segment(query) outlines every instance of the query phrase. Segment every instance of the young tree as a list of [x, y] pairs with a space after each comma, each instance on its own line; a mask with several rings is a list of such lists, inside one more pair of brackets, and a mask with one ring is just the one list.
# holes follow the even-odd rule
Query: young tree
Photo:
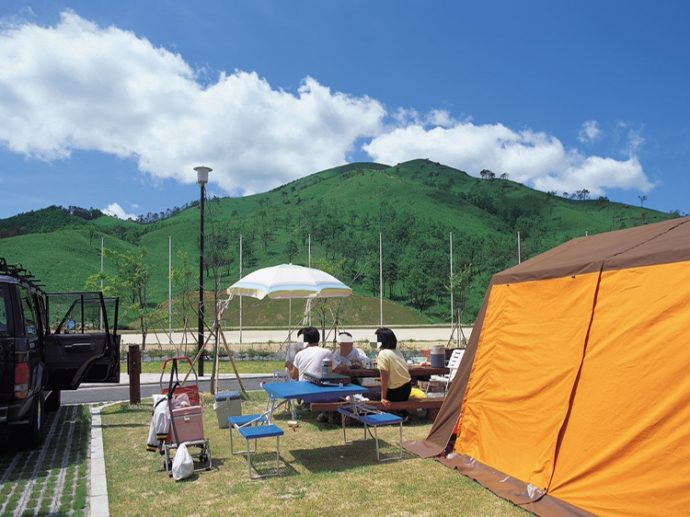
[[190, 321], [191, 301], [190, 299], [196, 285], [193, 279], [193, 275], [188, 255], [185, 251], [181, 250], [177, 252], [177, 265], [172, 270], [172, 280], [179, 302], [177, 305], [183, 326], [183, 342], [186, 355], [187, 337]]
[[406, 289], [411, 305], [417, 309], [422, 311], [429, 307], [432, 303], [433, 290], [430, 284], [428, 275], [423, 271], [422, 267], [418, 265], [414, 265], [408, 272], [405, 278], [405, 283]]
[[284, 251], [288, 258], [288, 262], [292, 262], [293, 257], [299, 252], [299, 248], [297, 244], [294, 240], [290, 239], [287, 243]]
[[114, 261], [117, 273], [113, 275], [98, 273], [89, 277], [86, 283], [88, 289], [100, 289], [100, 280], [104, 280], [104, 291], [108, 294], [119, 296], [125, 302], [123, 306], [125, 315], [131, 318], [139, 320], [140, 330], [142, 334], [142, 348], [145, 349], [151, 311], [148, 302], [148, 286], [150, 278], [150, 269], [146, 262], [146, 253], [144, 248], [140, 247], [131, 251], [121, 252], [105, 249], [105, 255]]

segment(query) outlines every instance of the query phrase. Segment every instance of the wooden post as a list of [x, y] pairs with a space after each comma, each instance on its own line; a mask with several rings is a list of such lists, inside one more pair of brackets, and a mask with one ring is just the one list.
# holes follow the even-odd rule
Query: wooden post
[[139, 345], [129, 345], [128, 349], [127, 362], [129, 378], [129, 398], [130, 404], [139, 404], [141, 401], [140, 376], [141, 372], [141, 354]]

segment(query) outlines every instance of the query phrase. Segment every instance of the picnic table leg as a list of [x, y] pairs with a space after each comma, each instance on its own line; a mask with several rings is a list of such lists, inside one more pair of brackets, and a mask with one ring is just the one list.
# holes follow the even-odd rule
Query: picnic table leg
[[276, 459], [275, 474], [278, 475], [279, 473], [279, 465], [280, 451], [279, 440], [279, 436], [276, 436]]
[[399, 429], [400, 437], [400, 452], [399, 456], [401, 460], [403, 455], [402, 444], [402, 439], [403, 431], [402, 424], [402, 420], [401, 420]]
[[271, 396], [268, 403], [266, 412], [269, 424], [273, 424], [273, 414], [277, 406], [276, 405], [276, 399], [272, 396]]
[[[248, 474], [250, 479], [252, 479], [252, 475], [251, 470], [252, 470], [251, 457], [250, 446], [249, 439], [246, 439], [247, 451], [247, 456]], [[256, 446], [256, 439], [255, 441], [255, 448]]]

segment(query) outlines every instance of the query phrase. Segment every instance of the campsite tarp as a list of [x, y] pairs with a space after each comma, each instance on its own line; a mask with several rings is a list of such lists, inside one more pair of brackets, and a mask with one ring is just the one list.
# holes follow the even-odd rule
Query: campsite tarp
[[443, 454], [454, 434], [456, 458], [442, 460], [519, 505], [538, 514], [654, 515], [687, 513], [690, 503], [690, 345], [687, 335], [690, 322], [690, 218], [685, 218], [573, 240], [493, 277], [461, 366], [427, 440], [408, 443], [407, 448], [426, 458]]

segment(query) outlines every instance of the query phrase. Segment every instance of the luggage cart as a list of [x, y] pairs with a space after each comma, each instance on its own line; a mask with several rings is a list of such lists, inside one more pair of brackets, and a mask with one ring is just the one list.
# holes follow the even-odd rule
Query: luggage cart
[[[198, 375], [190, 358], [186, 356], [177, 356], [165, 360], [162, 366], [159, 382], [162, 395], [166, 395], [174, 381], [177, 385], [176, 392], [177, 396], [184, 393], [188, 395], [191, 406], [201, 406], [198, 384]], [[188, 384], [180, 383], [178, 371], [179, 362], [184, 362], [188, 364], [191, 372], [194, 376], [194, 380]], [[168, 388], [164, 387], [164, 377], [168, 363], [171, 363], [170, 378], [168, 384]]]
[[[172, 476], [172, 451], [176, 450], [183, 442], [188, 448], [195, 447], [199, 449], [198, 456], [199, 467], [195, 467], [194, 471], [211, 470], [212, 460], [210, 441], [204, 434], [203, 419], [203, 407], [200, 402], [198, 387], [198, 381], [182, 390], [179, 384], [177, 359], [186, 359], [192, 365], [188, 357], [181, 358], [175, 357], [171, 359], [172, 363], [168, 387], [162, 391], [166, 396], [170, 417], [170, 428], [167, 436], [162, 445], [162, 451], [164, 455], [164, 467], [169, 476]], [[197, 404], [184, 407], [173, 408], [173, 399], [181, 392], [187, 394], [192, 404], [193, 397]], [[163, 366], [164, 371], [168, 361]]]

